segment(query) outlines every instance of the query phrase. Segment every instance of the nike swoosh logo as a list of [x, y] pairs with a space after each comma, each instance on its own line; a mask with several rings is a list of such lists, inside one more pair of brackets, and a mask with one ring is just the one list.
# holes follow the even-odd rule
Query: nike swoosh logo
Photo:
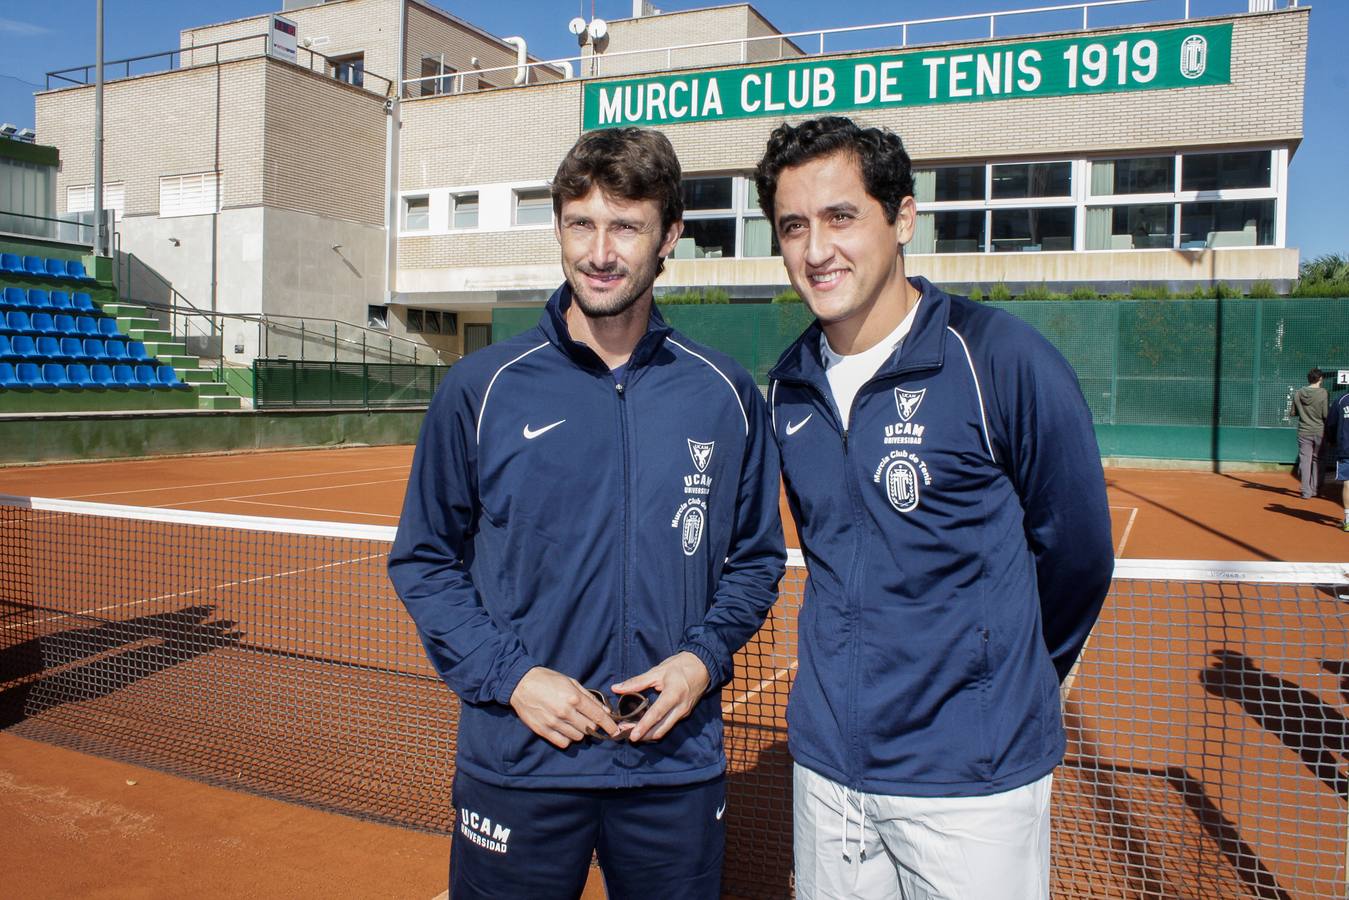
[[716, 820], [721, 820], [726, 809], [726, 801], [724, 800], [720, 807], [716, 810], [715, 815]]
[[813, 416], [813, 413], [809, 415], [799, 423], [794, 423], [788, 422], [786, 428], [786, 436], [792, 436], [807, 424]]
[[540, 436], [562, 424], [567, 420], [563, 419], [536, 429], [531, 429], [530, 425], [525, 425], [523, 431], [523, 435], [526, 440], [532, 440]]

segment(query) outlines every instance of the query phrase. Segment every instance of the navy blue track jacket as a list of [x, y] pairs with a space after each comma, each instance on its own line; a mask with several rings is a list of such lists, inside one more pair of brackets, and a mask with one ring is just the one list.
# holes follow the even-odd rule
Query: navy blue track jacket
[[618, 383], [593, 351], [569, 338], [563, 315], [572, 295], [565, 285], [552, 296], [537, 328], [468, 356], [452, 368], [433, 400], [421, 431], [389, 568], [390, 578], [413, 619], [434, 668], [461, 699], [457, 765], [479, 780], [500, 786], [582, 788], [685, 784], [710, 779], [725, 771], [719, 693], [712, 689], [662, 740], [650, 743], [587, 741], [559, 750], [531, 732], [507, 704], [519, 680], [534, 665], [552, 668], [602, 692], [679, 651], [693, 652], [708, 668], [714, 688], [731, 679], [733, 654], [757, 631], [774, 601], [785, 558], [778, 504], [779, 464], [762, 397], [748, 373], [730, 359], [678, 335], [655, 312]]
[[1071, 367], [1034, 329], [1008, 314], [942, 292], [920, 277], [913, 280], [923, 296], [911, 331], [897, 351], [859, 391], [844, 433], [820, 358], [821, 326], [813, 324], [784, 354], [770, 374], [769, 403], [791, 505], [800, 528], [809, 575], [799, 627], [800, 664], [788, 707], [790, 751], [803, 766], [859, 791], [904, 796], [975, 796], [1010, 790], [1044, 776], [1061, 760], [1065, 745], [1058, 690], [1083, 646], [1108, 590], [1114, 560], [1104, 479], [1090, 415]]
[[1327, 430], [1331, 432], [1331, 435], [1336, 447], [1336, 460], [1349, 460], [1349, 393], [1348, 391], [1331, 404]]

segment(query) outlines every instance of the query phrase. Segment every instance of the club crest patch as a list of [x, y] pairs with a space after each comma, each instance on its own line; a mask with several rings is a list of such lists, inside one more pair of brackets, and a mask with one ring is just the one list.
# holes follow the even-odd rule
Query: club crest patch
[[921, 458], [906, 450], [894, 450], [881, 459], [873, 475], [873, 480], [885, 495], [892, 508], [901, 513], [911, 512], [919, 506], [923, 489], [932, 484], [932, 478], [927, 466]]
[[705, 526], [705, 515], [702, 507], [691, 505], [684, 510], [681, 531], [681, 540], [684, 556], [693, 556], [700, 546]]
[[910, 391], [895, 387], [894, 392], [898, 413], [902, 421], [909, 422], [917, 412], [925, 394], [926, 388], [915, 391]]
[[706, 472], [716, 442], [699, 442], [689, 438], [688, 445], [693, 462], [699, 473]]

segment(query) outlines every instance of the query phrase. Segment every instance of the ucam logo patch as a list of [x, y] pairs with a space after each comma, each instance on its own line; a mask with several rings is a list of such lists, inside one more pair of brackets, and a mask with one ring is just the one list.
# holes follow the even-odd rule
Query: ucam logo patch
[[687, 440], [691, 456], [695, 466], [700, 473], [706, 472], [716, 442], [699, 442], [689, 438]]
[[925, 394], [926, 388], [915, 391], [908, 391], [901, 388], [895, 388], [894, 392], [898, 413], [902, 421], [907, 422], [916, 414]]
[[508, 842], [511, 828], [500, 823], [495, 823], [489, 818], [467, 808], [460, 808], [458, 817], [460, 833], [476, 845], [492, 852], [503, 855], [508, 852]]

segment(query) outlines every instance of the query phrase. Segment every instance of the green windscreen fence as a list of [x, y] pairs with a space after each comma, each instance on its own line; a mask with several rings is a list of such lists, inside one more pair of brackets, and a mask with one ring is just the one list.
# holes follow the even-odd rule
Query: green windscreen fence
[[404, 364], [258, 359], [253, 363], [254, 406], [258, 409], [296, 408], [344, 408], [426, 406], [449, 367]]
[[[1227, 300], [1016, 301], [990, 304], [1029, 322], [1060, 350], [1073, 366], [1092, 411], [1103, 453], [1108, 456], [1289, 462], [1295, 451], [1295, 438], [1286, 414], [1291, 391], [1304, 385], [1309, 368], [1349, 369], [1349, 299], [1231, 299]], [[762, 385], [779, 354], [811, 321], [803, 304], [671, 305], [661, 309], [669, 323], [692, 338], [735, 357]], [[539, 309], [506, 309], [494, 311], [493, 340], [500, 340], [529, 328], [538, 321]]]

